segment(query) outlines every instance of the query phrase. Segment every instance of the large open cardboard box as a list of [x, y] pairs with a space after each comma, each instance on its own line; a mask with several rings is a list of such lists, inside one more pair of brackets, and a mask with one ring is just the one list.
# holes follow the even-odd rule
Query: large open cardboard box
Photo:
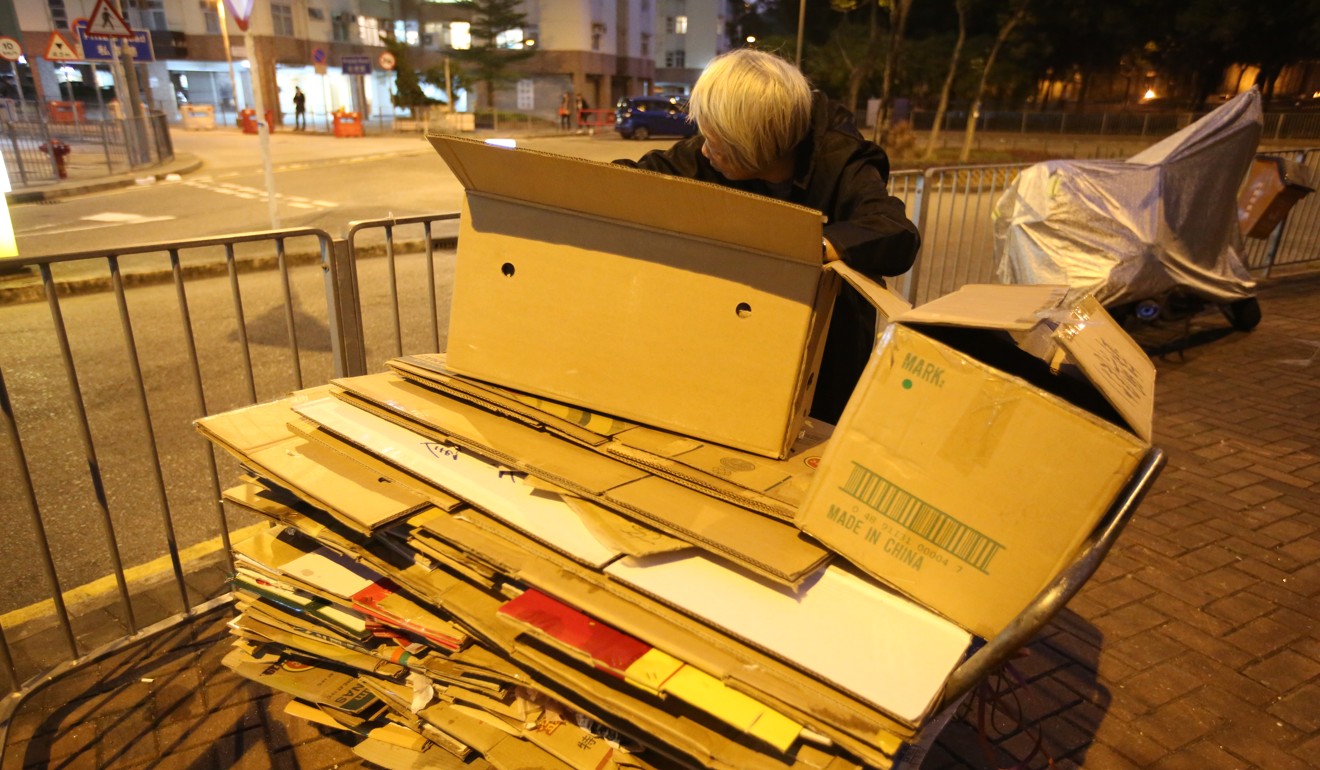
[[703, 183], [619, 166], [491, 145], [450, 136], [427, 137], [465, 187], [450, 324], [448, 366], [456, 373], [755, 453], [782, 459], [796, 440], [810, 406], [837, 279], [821, 262], [822, 215], [814, 210]]
[[985, 639], [993, 637], [1015, 618], [1070, 558], [1134, 472], [1150, 445], [1155, 370], [1146, 355], [1093, 298], [1062, 308], [1063, 287], [1017, 286], [969, 286], [935, 301], [892, 317], [828, 445], [797, 520], [799, 527], [874, 576]]

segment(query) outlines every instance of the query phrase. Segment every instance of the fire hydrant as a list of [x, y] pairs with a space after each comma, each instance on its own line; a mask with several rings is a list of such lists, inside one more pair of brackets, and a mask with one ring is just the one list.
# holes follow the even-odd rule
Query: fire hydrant
[[51, 155], [54, 159], [58, 176], [61, 179], [66, 179], [68, 175], [65, 158], [71, 151], [71, 147], [66, 143], [58, 139], [54, 139], [47, 143], [40, 144], [39, 149], [43, 152]]

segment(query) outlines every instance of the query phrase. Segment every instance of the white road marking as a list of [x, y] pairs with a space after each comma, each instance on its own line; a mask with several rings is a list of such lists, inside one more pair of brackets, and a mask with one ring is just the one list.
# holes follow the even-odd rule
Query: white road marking
[[[268, 193], [263, 189], [225, 182], [219, 182], [210, 177], [200, 177], [188, 180], [184, 184], [195, 188], [232, 196], [246, 200], [268, 200]], [[292, 208], [307, 209], [329, 209], [338, 208], [338, 203], [320, 200], [314, 200], [300, 196], [284, 195], [276, 192], [277, 201]]]
[[16, 234], [26, 235], [54, 227], [60, 227], [60, 234], [84, 231], [124, 225], [133, 225], [172, 220], [177, 217], [171, 216], [148, 216], [136, 214], [116, 212], [104, 212], [82, 217], [81, 220], [96, 223], [80, 226], [74, 226], [70, 227], [59, 224], [43, 224], [16, 230]]

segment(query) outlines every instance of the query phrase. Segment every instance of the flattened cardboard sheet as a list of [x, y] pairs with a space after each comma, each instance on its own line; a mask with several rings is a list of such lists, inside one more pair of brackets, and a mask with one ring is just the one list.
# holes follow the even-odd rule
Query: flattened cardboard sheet
[[737, 573], [696, 553], [684, 555], [622, 560], [605, 569], [608, 574], [757, 646], [767, 650], [913, 724], [920, 723], [972, 640], [965, 630], [906, 599], [837, 567], [826, 567], [796, 594]]
[[520, 478], [483, 459], [447, 446], [440, 446], [420, 435], [333, 397], [297, 406], [298, 413], [358, 446], [368, 448], [389, 459], [392, 463], [451, 491], [463, 499], [588, 565], [601, 567], [621, 554], [602, 543], [558, 495], [543, 494]]
[[386, 363], [401, 376], [420, 385], [548, 431], [645, 470], [744, 507], [790, 521], [804, 498], [832, 426], [809, 418], [785, 460], [777, 460], [685, 436], [625, 422], [527, 394], [460, 377], [447, 370], [443, 353], [403, 357]]
[[[506, 464], [513, 469], [539, 476], [626, 514], [642, 517], [643, 521], [777, 581], [793, 586], [829, 559], [829, 552], [809, 541], [793, 527], [628, 466], [616, 460], [421, 387], [389, 373], [337, 380], [335, 384], [357, 397], [376, 406], [380, 414], [411, 428], [427, 427], [460, 447]], [[596, 470], [594, 479], [578, 476], [580, 470]]]
[[241, 462], [274, 479], [311, 504], [328, 512], [358, 532], [366, 533], [425, 507], [428, 501], [413, 491], [392, 482], [322, 445], [308, 441], [289, 430], [289, 422], [299, 419], [290, 407], [317, 394], [324, 398], [324, 390], [303, 391], [284, 399], [199, 419], [195, 424], [199, 430], [232, 454]]

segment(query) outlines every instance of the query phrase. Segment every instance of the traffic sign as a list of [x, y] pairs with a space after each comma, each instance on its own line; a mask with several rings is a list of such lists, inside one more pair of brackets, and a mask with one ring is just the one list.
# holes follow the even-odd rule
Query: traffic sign
[[247, 31], [251, 14], [253, 9], [254, 0], [224, 0], [229, 11], [241, 31]]
[[348, 75], [369, 75], [372, 71], [371, 58], [366, 55], [341, 55], [341, 66], [343, 74]]
[[10, 37], [0, 37], [0, 57], [12, 62], [18, 60], [22, 55], [22, 51], [21, 46], [18, 41]]
[[322, 75], [326, 74], [327, 69], [328, 57], [327, 53], [324, 48], [318, 47], [313, 49], [311, 56], [313, 63], [315, 72]]
[[121, 15], [108, 0], [97, 0], [87, 24], [87, 36], [91, 37], [112, 38], [132, 38], [135, 34]]
[[382, 69], [388, 71], [393, 69], [396, 63], [394, 55], [390, 51], [385, 51], [380, 54], [378, 58], [378, 63]]
[[120, 45], [127, 50], [130, 57], [139, 62], [155, 62], [154, 51], [149, 32], [144, 30], [135, 32], [132, 38], [120, 40], [117, 45], [112, 39], [91, 37], [88, 32], [88, 20], [79, 19], [73, 24], [82, 46], [83, 58], [89, 61], [113, 61], [118, 58]]
[[44, 56], [49, 61], [77, 61], [81, 59], [77, 51], [67, 39], [58, 31], [53, 31]]

